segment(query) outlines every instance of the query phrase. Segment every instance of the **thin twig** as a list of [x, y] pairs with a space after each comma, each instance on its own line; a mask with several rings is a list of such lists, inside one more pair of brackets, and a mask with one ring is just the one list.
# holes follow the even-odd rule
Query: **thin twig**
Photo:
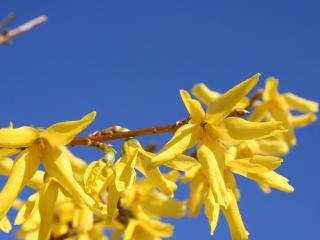
[[[117, 139], [121, 139], [139, 136], [164, 133], [175, 132], [179, 128], [189, 122], [190, 118], [185, 119], [176, 123], [168, 125], [148, 128], [144, 128], [135, 130], [129, 130], [117, 132], [111, 130], [119, 127], [118, 126], [113, 128], [108, 128], [108, 131], [98, 131], [93, 134], [83, 137], [73, 139], [68, 145], [71, 146], [81, 145], [90, 146], [95, 146], [94, 142], [95, 143], [100, 143]], [[234, 108], [230, 114], [226, 117], [242, 117], [250, 113], [246, 109]]]
[[11, 30], [0, 35], [0, 45], [3, 44], [3, 45], [8, 44], [12, 41], [12, 39], [32, 29], [33, 28], [38, 26], [46, 22], [48, 18], [44, 15], [42, 15], [27, 22]]
[[98, 134], [85, 136], [85, 137], [76, 138], [71, 142], [69, 144], [70, 146], [83, 145], [89, 145], [89, 143], [94, 142], [104, 142], [113, 140], [133, 137], [145, 135], [156, 134], [171, 132], [175, 132], [178, 128], [188, 123], [189, 119], [189, 118], [185, 119], [185, 120], [177, 122], [178, 123], [168, 125], [155, 127], [139, 129], [135, 130], [131, 130], [123, 132], [109, 132]]

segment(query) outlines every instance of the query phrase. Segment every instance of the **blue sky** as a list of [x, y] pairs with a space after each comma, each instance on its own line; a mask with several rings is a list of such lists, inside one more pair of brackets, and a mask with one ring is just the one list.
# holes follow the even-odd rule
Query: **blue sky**
[[[177, 91], [181, 88], [189, 90], [196, 82], [204, 82], [215, 90], [224, 91], [257, 72], [262, 74], [261, 87], [266, 76], [275, 76], [280, 78], [280, 91], [289, 91], [319, 102], [320, 35], [319, 28], [320, 16], [318, 12], [320, 5], [317, 1], [166, 1], [33, 1], [2, 0], [0, 4], [0, 18], [13, 11], [18, 15], [13, 26], [42, 14], [48, 15], [49, 23], [17, 38], [11, 46], [0, 48], [0, 75], [2, 111], [0, 124], [5, 127], [12, 120], [17, 126], [34, 124], [38, 126], [47, 126], [57, 121], [77, 119], [95, 109], [99, 115], [87, 133], [117, 124], [133, 129], [143, 127], [172, 123], [185, 117], [186, 113]], [[243, 197], [239, 204], [246, 225], [253, 239], [263, 240], [274, 239], [312, 239], [318, 234], [320, 207], [319, 169], [320, 163], [318, 151], [319, 123], [297, 131], [298, 144], [285, 159], [280, 171], [290, 179], [296, 190], [292, 195], [276, 191], [269, 195], [263, 194], [254, 183], [239, 179]], [[202, 215], [195, 219], [181, 219], [172, 221], [177, 228], [172, 239], [229, 239], [227, 226], [222, 216], [214, 237], [210, 237], [207, 219]], [[95, 150], [80, 149], [82, 156], [92, 160], [99, 156]], [[170, 135], [139, 138], [145, 142], [153, 140], [163, 143]], [[182, 198], [187, 195], [187, 189], [183, 187], [177, 195]], [[11, 239], [12, 237], [0, 235], [0, 239]]]

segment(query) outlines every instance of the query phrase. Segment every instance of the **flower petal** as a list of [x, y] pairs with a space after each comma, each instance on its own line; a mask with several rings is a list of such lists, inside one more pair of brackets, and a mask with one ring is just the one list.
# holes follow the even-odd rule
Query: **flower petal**
[[4, 128], [0, 129], [0, 147], [9, 148], [18, 148], [27, 147], [31, 145], [39, 136], [39, 132], [35, 129], [31, 127], [22, 127], [18, 128]]
[[37, 170], [39, 165], [39, 159], [33, 150], [28, 149], [20, 153], [14, 162], [10, 175], [0, 194], [0, 206], [1, 204], [0, 213], [0, 219], [2, 219], [7, 213], [15, 200], [24, 187]]
[[52, 147], [53, 146], [59, 146], [66, 145], [71, 142], [76, 135], [77, 135], [89, 125], [94, 120], [96, 116], [96, 112], [91, 112], [83, 117], [81, 120], [73, 121], [62, 122], [52, 125], [45, 130], [40, 136], [48, 140]]
[[201, 129], [199, 125], [197, 124], [186, 124], [179, 128], [171, 139], [153, 159], [152, 162], [148, 168], [150, 169], [157, 166], [161, 165], [166, 162], [175, 158], [179, 155], [181, 154], [188, 149], [193, 147], [197, 142], [201, 134]]
[[286, 131], [283, 127], [281, 122], [277, 121], [269, 122], [253, 122], [247, 121], [241, 118], [235, 117], [228, 117], [230, 118], [226, 118], [223, 122], [224, 126], [231, 137], [237, 140], [246, 140], [264, 138], [277, 135], [277, 134], [282, 133]]
[[119, 159], [115, 165], [115, 184], [118, 192], [121, 192], [132, 187], [136, 180], [136, 176], [135, 167], [137, 159], [138, 151], [136, 151], [136, 152], [130, 159], [126, 160], [125, 159], [126, 156], [121, 156], [123, 157]]
[[193, 95], [194, 95], [208, 106], [217, 98], [221, 95], [220, 93], [210, 90], [204, 83], [200, 83], [193, 86], [192, 91]]
[[280, 175], [273, 171], [265, 173], [257, 173], [259, 174], [253, 173], [247, 173], [242, 171], [234, 170], [233, 172], [253, 180], [260, 184], [264, 184], [262, 185], [267, 186], [286, 192], [293, 192], [294, 188], [288, 183], [288, 179]]
[[216, 99], [213, 103], [208, 106], [207, 114], [208, 120], [211, 123], [220, 123], [226, 116], [230, 114], [230, 113], [237, 103], [247, 95], [257, 83], [259, 79], [260, 75], [259, 73], [244, 81], [231, 89]]
[[289, 149], [286, 143], [283, 139], [277, 139], [273, 140], [268, 139], [268, 140], [258, 140], [259, 150], [261, 154], [269, 155], [282, 156], [288, 153]]
[[48, 181], [43, 188], [39, 193], [39, 203], [40, 223], [38, 236], [38, 240], [48, 240], [50, 237], [51, 229], [52, 231], [53, 219], [54, 209], [58, 194], [58, 185], [55, 181], [51, 180]]
[[233, 196], [231, 201], [228, 207], [226, 208], [222, 207], [223, 212], [226, 219], [229, 225], [229, 227], [232, 239], [237, 240], [247, 240], [249, 235], [249, 234], [245, 227], [240, 214], [237, 202], [235, 196]]
[[190, 115], [191, 121], [193, 123], [197, 123], [203, 121], [205, 117], [205, 113], [199, 101], [196, 100], [191, 98], [190, 94], [186, 91], [184, 90], [180, 90], [180, 94], [183, 101]]
[[205, 194], [208, 190], [208, 187], [206, 187], [204, 182], [194, 180], [190, 182], [190, 191], [188, 203], [189, 213], [188, 211], [188, 216], [194, 217], [199, 215], [200, 210], [204, 199]]
[[12, 227], [12, 226], [8, 218], [6, 217], [4, 217], [4, 218], [0, 220], [0, 230], [4, 232], [5, 233], [9, 233], [11, 231]]
[[49, 147], [46, 151], [42, 160], [45, 168], [49, 176], [54, 178], [72, 197], [78, 201], [82, 201], [93, 211], [98, 215], [102, 217], [106, 215], [105, 208], [104, 204], [96, 204], [93, 198], [88, 195], [84, 190], [81, 185], [77, 182], [73, 175], [72, 168], [69, 159], [66, 154], [60, 148], [56, 147], [53, 148]]
[[273, 99], [279, 97], [278, 88], [278, 83], [279, 83], [278, 79], [274, 78], [275, 77], [271, 77], [267, 79], [266, 82], [265, 91], [264, 89], [263, 97], [264, 101], [268, 101]]
[[120, 193], [117, 190], [115, 184], [113, 184], [109, 187], [108, 191], [107, 200], [107, 209], [108, 214], [106, 218], [106, 222], [109, 224], [111, 223], [114, 218], [118, 215], [118, 208], [117, 208], [120, 197]]
[[151, 156], [148, 156], [147, 153], [140, 152], [139, 155], [139, 162], [141, 167], [139, 169], [147, 178], [149, 180], [158, 188], [164, 193], [170, 197], [173, 198], [174, 193], [177, 189], [177, 186], [175, 182], [171, 181], [164, 176], [160, 171], [158, 167], [153, 168], [149, 170], [146, 166], [149, 166], [151, 162]]
[[219, 167], [218, 163], [214, 154], [208, 146], [204, 143], [200, 143], [197, 150], [197, 156], [207, 180], [216, 202], [221, 205], [226, 206], [227, 206], [229, 199], [229, 194], [227, 191], [223, 177]]
[[291, 93], [285, 93], [281, 96], [283, 96], [290, 109], [297, 110], [303, 112], [318, 112], [319, 108], [319, 104], [317, 102], [311, 101], [307, 99], [303, 98]]
[[164, 166], [180, 171], [187, 171], [191, 169], [192, 167], [199, 166], [199, 162], [194, 158], [193, 157], [182, 154], [180, 154], [175, 158], [164, 163]]
[[219, 218], [220, 208], [219, 204], [216, 203], [213, 195], [210, 190], [208, 193], [208, 195], [205, 201], [205, 213], [209, 221], [210, 227], [210, 234], [213, 235]]
[[[43, 184], [43, 182], [44, 172], [39, 170], [32, 176], [32, 178], [28, 181], [27, 185], [34, 189], [39, 190]], [[0, 161], [0, 174], [3, 175], [8, 176], [11, 174], [11, 170], [14, 164], [14, 161], [8, 158], [2, 158]]]
[[283, 133], [283, 135], [289, 147], [291, 147], [295, 145], [296, 143], [296, 138], [294, 132], [293, 126], [292, 126], [290, 113], [284, 109], [283, 108], [275, 107], [276, 108], [272, 108], [271, 111], [272, 114], [275, 119], [282, 122], [284, 128], [288, 130], [287, 131]]
[[308, 113], [297, 116], [291, 116], [291, 122], [293, 127], [296, 128], [300, 127], [304, 127], [308, 125], [317, 120], [317, 118], [316, 114], [312, 113]]
[[241, 159], [231, 160], [227, 162], [227, 166], [231, 168], [232, 169], [237, 169], [244, 172], [255, 173], [260, 173], [269, 172], [279, 167], [281, 164], [283, 160], [281, 158], [270, 156], [265, 156], [255, 155], [253, 156], [254, 157]]
[[260, 122], [267, 114], [268, 112], [267, 105], [266, 103], [262, 103], [260, 104], [256, 106], [255, 106], [254, 110], [250, 116], [248, 117], [248, 121], [256, 122]]
[[186, 210], [186, 206], [185, 202], [181, 202], [177, 200], [168, 198], [168, 197], [160, 192], [156, 191], [153, 191], [146, 196], [148, 196], [144, 203], [143, 204], [143, 208], [148, 212], [156, 216], [170, 217], [173, 218], [179, 218], [184, 216]]
[[94, 218], [94, 216], [91, 210], [85, 206], [80, 206], [75, 213], [75, 215], [73, 219], [73, 225], [77, 232], [77, 233], [81, 234], [85, 234], [92, 230], [94, 221], [93, 216]]
[[19, 225], [24, 223], [29, 217], [33, 215], [34, 212], [38, 209], [39, 197], [39, 192], [32, 194], [28, 199], [22, 206], [19, 210], [15, 219], [14, 225]]

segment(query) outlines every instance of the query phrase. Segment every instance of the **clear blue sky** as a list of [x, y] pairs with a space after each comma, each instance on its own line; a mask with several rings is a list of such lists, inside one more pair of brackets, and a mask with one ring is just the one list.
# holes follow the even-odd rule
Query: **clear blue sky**
[[[190, 89], [196, 82], [204, 82], [213, 89], [223, 91], [257, 72], [262, 74], [263, 79], [271, 75], [280, 78], [281, 90], [290, 91], [319, 102], [320, 36], [319, 26], [320, 20], [318, 1], [246, 1], [128, 1], [22, 1], [2, 0], [0, 4], [0, 18], [13, 11], [17, 13], [16, 25], [41, 14], [47, 14], [50, 20], [47, 24], [17, 38], [11, 47], [0, 47], [1, 126], [6, 126], [11, 119], [17, 126], [31, 124], [46, 126], [56, 121], [76, 119], [93, 110], [98, 111], [98, 118], [87, 132], [117, 124], [131, 129], [171, 123], [186, 117], [186, 112], [179, 98], [179, 88]], [[292, 195], [276, 191], [269, 195], [263, 194], [253, 182], [239, 180], [243, 196], [239, 204], [246, 225], [251, 234], [251, 239], [265, 240], [274, 239], [313, 239], [318, 235], [320, 208], [319, 167], [319, 123], [297, 131], [298, 144], [286, 158], [280, 172], [290, 179], [296, 190]], [[171, 221], [177, 226], [173, 239], [229, 239], [229, 234], [222, 216], [214, 237], [210, 237], [207, 219], [202, 215], [195, 219], [184, 219]], [[81, 155], [91, 160], [98, 156], [94, 149]], [[169, 135], [142, 139], [164, 141]], [[187, 196], [186, 188], [179, 192], [180, 197]], [[1, 240], [11, 238], [0, 234]]]

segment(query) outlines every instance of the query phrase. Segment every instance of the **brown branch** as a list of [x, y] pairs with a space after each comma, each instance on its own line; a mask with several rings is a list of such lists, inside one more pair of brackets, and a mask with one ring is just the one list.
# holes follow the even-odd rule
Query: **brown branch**
[[[164, 133], [174, 132], [183, 125], [187, 124], [190, 119], [190, 117], [176, 123], [168, 125], [148, 128], [145, 128], [134, 130], [116, 131], [116, 129], [125, 129], [117, 126], [100, 131], [94, 133], [87, 136], [73, 139], [68, 145], [71, 146], [81, 145], [90, 146], [96, 146], [104, 142], [118, 139], [122, 139], [139, 136]], [[238, 108], [234, 108], [230, 114], [226, 117], [242, 117], [250, 113], [246, 109]]]
[[177, 122], [178, 123], [168, 125], [155, 127], [132, 130], [121, 132], [115, 132], [111, 131], [103, 132], [96, 132], [95, 134], [86, 136], [84, 137], [76, 138], [71, 142], [69, 144], [70, 146], [81, 145], [89, 145], [93, 143], [91, 142], [102, 142], [109, 141], [117, 139], [127, 138], [145, 135], [156, 134], [171, 132], [175, 132], [178, 128], [188, 123], [189, 119], [188, 117], [187, 119]]
[[8, 44], [12, 41], [12, 39], [32, 29], [33, 28], [38, 26], [46, 22], [48, 18], [44, 15], [42, 15], [27, 22], [7, 32], [3, 33], [0, 36], [0, 45], [3, 44], [3, 45]]

